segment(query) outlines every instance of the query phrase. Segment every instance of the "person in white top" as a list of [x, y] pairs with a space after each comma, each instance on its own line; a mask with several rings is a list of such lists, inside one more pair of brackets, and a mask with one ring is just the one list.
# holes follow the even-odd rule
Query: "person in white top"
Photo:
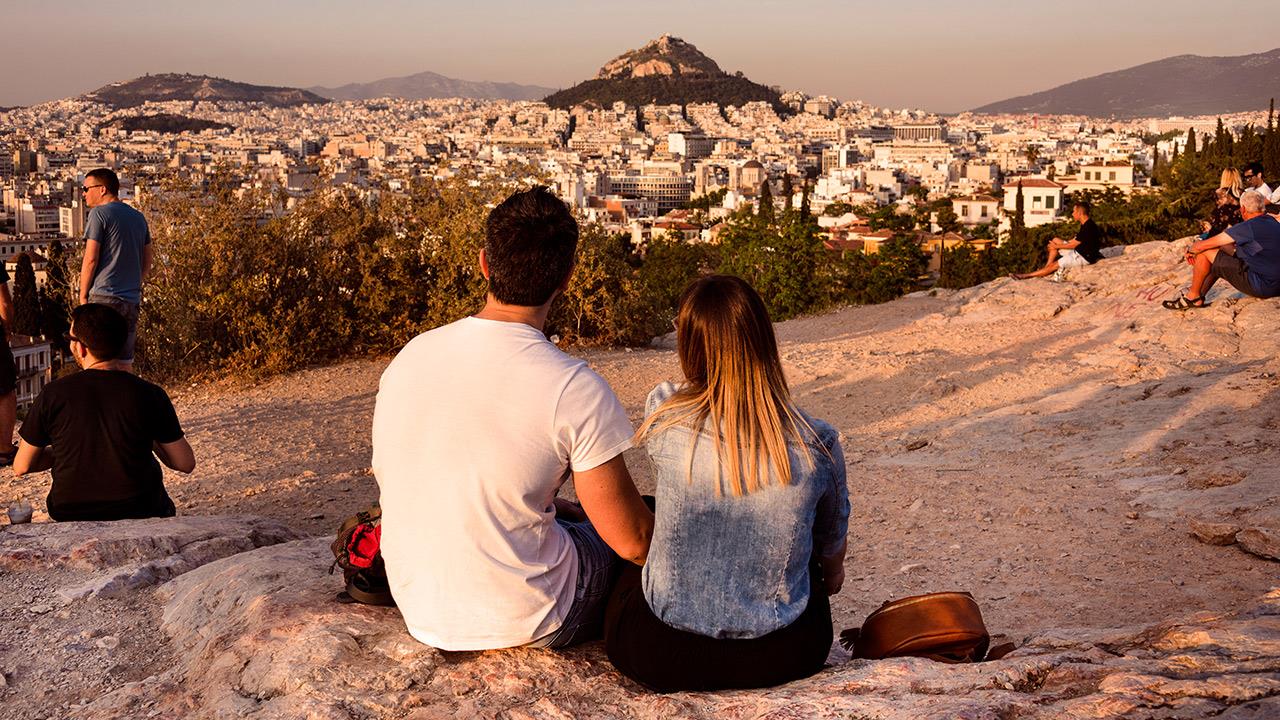
[[[398, 353], [381, 377], [373, 421], [373, 470], [380, 489], [382, 551], [393, 596], [413, 637], [442, 650], [479, 650], [518, 646], [563, 647], [599, 636], [607, 595], [623, 561], [644, 563], [653, 527], [653, 515], [632, 482], [621, 454], [632, 444], [633, 428], [610, 386], [583, 361], [564, 354], [542, 334], [551, 303], [566, 287], [573, 268], [579, 229], [566, 205], [543, 187], [512, 195], [490, 213], [478, 266], [489, 284], [485, 307], [475, 315], [416, 336]], [[562, 485], [571, 478], [581, 506], [556, 497]]]
[[1275, 191], [1263, 180], [1263, 166], [1257, 162], [1252, 162], [1245, 166], [1241, 173], [1241, 177], [1246, 191], [1251, 190], [1258, 192], [1271, 204], [1280, 203], [1280, 188]]

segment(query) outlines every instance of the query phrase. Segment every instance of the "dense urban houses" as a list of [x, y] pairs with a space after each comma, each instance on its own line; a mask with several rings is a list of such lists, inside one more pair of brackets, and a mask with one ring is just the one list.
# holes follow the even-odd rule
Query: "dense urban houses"
[[[59, 238], [72, 254], [84, 230], [85, 208], [79, 191], [85, 172], [97, 166], [115, 167], [123, 177], [122, 199], [136, 204], [172, 176], [199, 184], [215, 175], [232, 178], [244, 190], [273, 188], [285, 199], [269, 212], [287, 212], [297, 199], [331, 186], [372, 197], [404, 191], [415, 178], [466, 175], [504, 177], [512, 165], [535, 169], [585, 218], [644, 243], [656, 233], [698, 243], [716, 240], [715, 226], [736, 210], [757, 206], [766, 194], [779, 207], [799, 207], [807, 191], [810, 210], [819, 217], [834, 205], [843, 221], [821, 223], [829, 243], [873, 253], [885, 240], [867, 226], [867, 215], [887, 206], [904, 215], [921, 203], [931, 203], [934, 234], [942, 235], [936, 202], [949, 202], [956, 220], [945, 229], [959, 235], [920, 240], [934, 250], [977, 235], [1002, 243], [1011, 227], [1020, 187], [1023, 226], [1034, 227], [1068, 218], [1070, 193], [1114, 188], [1127, 195], [1149, 189], [1154, 154], [1142, 135], [1175, 131], [1155, 145], [1166, 156], [1180, 149], [1187, 129], [1213, 131], [1217, 117], [1100, 122], [1085, 117], [959, 114], [945, 119], [921, 110], [878, 108], [861, 102], [787, 92], [780, 107], [763, 101], [724, 106], [714, 103], [551, 107], [543, 103], [463, 99], [405, 100], [393, 98], [284, 107], [233, 101], [151, 102], [120, 110], [81, 98], [0, 112], [0, 258], [28, 252], [45, 259], [51, 239]], [[1266, 122], [1261, 114], [1224, 116], [1227, 129]], [[181, 127], [147, 120], [174, 117], [199, 120]], [[675, 217], [670, 212], [698, 206], [695, 216]]]

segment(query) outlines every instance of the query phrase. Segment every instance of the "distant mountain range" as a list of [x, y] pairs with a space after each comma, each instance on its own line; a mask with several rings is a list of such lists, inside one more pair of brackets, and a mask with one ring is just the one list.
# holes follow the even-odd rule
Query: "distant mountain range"
[[1270, 98], [1280, 94], [1280, 52], [1280, 48], [1263, 53], [1230, 57], [1208, 57], [1182, 55], [1076, 81], [1046, 91], [996, 102], [974, 109], [978, 113], [1022, 113], [1065, 114], [1124, 118], [1184, 115], [1222, 114], [1266, 109]]
[[258, 86], [210, 76], [166, 73], [145, 76], [127, 81], [110, 84], [84, 95], [84, 99], [103, 103], [116, 108], [136, 107], [146, 102], [181, 101], [221, 101], [260, 102], [279, 107], [330, 102], [327, 99], [301, 89], [281, 87]]
[[722, 71], [716, 62], [682, 39], [667, 34], [638, 49], [629, 51], [606, 63], [593, 78], [544, 98], [551, 107], [564, 108], [582, 104], [594, 104], [604, 107], [620, 100], [632, 105], [656, 104], [679, 104], [713, 102], [723, 105], [741, 105], [753, 101], [769, 101], [778, 111], [785, 111], [778, 92], [771, 88], [751, 81], [739, 73], [731, 75]]
[[395, 97], [412, 100], [455, 97], [481, 99], [526, 100], [538, 100], [550, 93], [554, 92], [554, 88], [503, 82], [473, 81], [454, 79], [432, 72], [422, 72], [408, 76], [387, 78], [366, 83], [353, 83], [334, 88], [322, 87], [313, 87], [308, 90], [323, 97], [335, 100], [364, 100], [385, 97]]

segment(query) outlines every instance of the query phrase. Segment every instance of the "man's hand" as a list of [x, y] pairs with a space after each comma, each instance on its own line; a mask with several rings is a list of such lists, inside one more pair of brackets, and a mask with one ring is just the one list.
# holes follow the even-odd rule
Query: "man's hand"
[[563, 519], [569, 522], [582, 522], [588, 519], [586, 514], [581, 505], [560, 497], [555, 497], [553, 503], [556, 519]]

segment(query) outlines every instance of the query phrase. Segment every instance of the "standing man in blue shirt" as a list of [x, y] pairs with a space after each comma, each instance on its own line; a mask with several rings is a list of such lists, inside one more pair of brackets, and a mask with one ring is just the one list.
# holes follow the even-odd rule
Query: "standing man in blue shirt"
[[88, 172], [82, 189], [86, 206], [90, 208], [85, 231], [85, 251], [81, 270], [79, 300], [81, 304], [92, 302], [111, 306], [127, 320], [128, 330], [126, 342], [117, 360], [125, 369], [132, 370], [142, 284], [150, 270], [153, 256], [149, 230], [143, 214], [120, 201], [118, 196], [120, 184], [116, 173], [104, 167]]

